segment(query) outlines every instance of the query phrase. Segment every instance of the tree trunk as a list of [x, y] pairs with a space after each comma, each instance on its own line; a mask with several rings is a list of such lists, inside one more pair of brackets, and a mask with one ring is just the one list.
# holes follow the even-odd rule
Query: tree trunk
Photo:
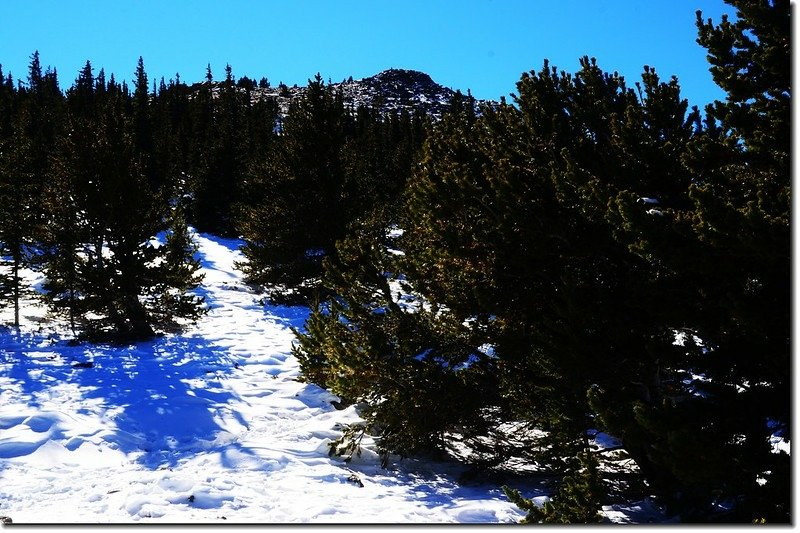
[[124, 306], [126, 317], [130, 326], [130, 333], [133, 339], [138, 341], [151, 339], [155, 336], [155, 332], [150, 324], [148, 320], [147, 313], [136, 294], [129, 294], [125, 296]]
[[14, 326], [17, 331], [19, 331], [20, 319], [20, 282], [19, 271], [21, 260], [19, 251], [15, 250], [14, 256], [13, 275], [13, 288], [14, 310]]

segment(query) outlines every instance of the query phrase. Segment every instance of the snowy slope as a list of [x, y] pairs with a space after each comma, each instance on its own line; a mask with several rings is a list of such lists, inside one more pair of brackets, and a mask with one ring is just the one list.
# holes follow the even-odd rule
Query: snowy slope
[[[225, 523], [356, 522], [389, 523], [514, 522], [523, 515], [495, 486], [459, 486], [456, 466], [403, 460], [383, 470], [375, 454], [368, 451], [349, 464], [327, 455], [327, 443], [341, 435], [340, 424], [358, 421], [354, 408], [338, 411], [329, 403], [337, 398], [320, 388], [297, 381], [298, 365], [289, 352], [293, 337], [290, 327], [301, 327], [309, 311], [305, 308], [262, 305], [259, 297], [244, 286], [232, 263], [239, 258], [238, 242], [197, 235], [205, 278], [201, 290], [210, 308], [209, 314], [184, 333], [124, 348], [90, 345], [71, 347], [64, 342], [69, 336], [43, 321], [45, 310], [32, 304], [22, 309], [25, 322], [19, 336], [10, 331], [0, 331], [0, 514], [18, 523], [169, 523]], [[0, 320], [8, 324], [11, 311], [3, 310]], [[92, 361], [91, 369], [72, 366]]]

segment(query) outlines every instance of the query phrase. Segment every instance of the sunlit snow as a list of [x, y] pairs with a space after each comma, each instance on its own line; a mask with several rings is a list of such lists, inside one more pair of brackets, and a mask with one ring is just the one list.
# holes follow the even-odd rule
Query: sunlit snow
[[[228, 523], [353, 522], [392, 523], [515, 522], [523, 513], [507, 500], [498, 486], [459, 486], [457, 467], [410, 460], [396, 461], [383, 470], [377, 455], [369, 450], [349, 463], [328, 456], [328, 443], [340, 436], [342, 425], [361, 421], [354, 407], [337, 411], [330, 403], [338, 398], [314, 385], [298, 382], [299, 366], [289, 351], [294, 337], [291, 328], [301, 328], [309, 312], [307, 308], [263, 305], [262, 298], [243, 284], [233, 262], [241, 259], [238, 242], [197, 234], [205, 280], [198, 292], [206, 298], [210, 313], [184, 333], [126, 347], [86, 344], [68, 347], [69, 334], [46, 320], [46, 309], [30, 303], [23, 308], [24, 323], [19, 335], [8, 329], [0, 333], [0, 511], [15, 523], [134, 522]], [[73, 364], [91, 361], [93, 368], [74, 368]], [[5, 308], [1, 318], [9, 324], [11, 311]]]
[[[14, 523], [292, 523], [296, 522], [381, 523], [511, 523], [525, 514], [505, 498], [498, 484], [458, 483], [464, 468], [455, 464], [396, 458], [385, 470], [368, 437], [364, 452], [349, 462], [328, 455], [328, 444], [341, 436], [343, 426], [361, 421], [354, 406], [339, 411], [330, 403], [339, 399], [319, 387], [298, 381], [299, 368], [290, 351], [294, 337], [291, 328], [301, 328], [310, 311], [306, 308], [269, 305], [243, 283], [234, 263], [242, 259], [237, 241], [196, 234], [204, 280], [197, 292], [205, 297], [210, 312], [184, 333], [125, 347], [85, 344], [70, 347], [68, 329], [51, 320], [43, 306], [29, 301], [22, 310], [24, 321], [19, 335], [10, 329], [0, 330], [0, 516], [10, 517]], [[535, 487], [519, 486], [526, 495], [539, 501], [545, 496]], [[627, 521], [625, 510], [614, 508], [606, 514], [615, 521]], [[39, 287], [42, 278], [29, 271], [29, 283]], [[0, 312], [2, 323], [10, 323], [11, 309]], [[92, 362], [90, 369], [74, 365]]]

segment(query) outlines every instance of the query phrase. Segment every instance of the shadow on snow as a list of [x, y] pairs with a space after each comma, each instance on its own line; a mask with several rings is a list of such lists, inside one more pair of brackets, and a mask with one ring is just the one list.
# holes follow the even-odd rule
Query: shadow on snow
[[[42, 435], [42, 439], [27, 446], [11, 442], [0, 445], [0, 459], [16, 457], [32, 453], [47, 440], [59, 441], [72, 451], [86, 440], [99, 438], [149, 469], [175, 466], [182, 459], [195, 453], [235, 444], [238, 436], [247, 430], [247, 422], [235, 408], [236, 395], [225, 388], [225, 378], [233, 368], [224, 349], [207, 343], [202, 338], [187, 336], [168, 337], [124, 347], [101, 345], [68, 346], [62, 343], [49, 345], [48, 340], [31, 335], [18, 335], [0, 332], [0, 387], [9, 394], [8, 399], [24, 403], [27, 411], [0, 419], [0, 444], [3, 430], [24, 422]], [[102, 424], [103, 430], [75, 436], [66, 441], [65, 432], [52, 420], [88, 416], [93, 418], [93, 425]], [[73, 364], [92, 361], [92, 368], [74, 368]], [[70, 427], [68, 432], [74, 436], [81, 429]]]

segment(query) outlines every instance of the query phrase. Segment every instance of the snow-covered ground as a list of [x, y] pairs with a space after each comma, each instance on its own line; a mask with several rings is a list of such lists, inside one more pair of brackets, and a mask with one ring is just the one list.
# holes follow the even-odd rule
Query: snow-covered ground
[[[452, 466], [405, 460], [381, 470], [379, 459], [368, 450], [349, 463], [328, 456], [328, 443], [341, 435], [340, 425], [360, 420], [354, 409], [337, 410], [329, 403], [336, 398], [319, 387], [298, 381], [298, 364], [289, 352], [294, 337], [289, 327], [301, 327], [309, 311], [305, 308], [264, 305], [242, 282], [232, 263], [239, 258], [238, 242], [197, 235], [205, 278], [201, 289], [211, 311], [186, 332], [123, 348], [100, 345], [67, 346], [68, 337], [44, 320], [45, 309], [30, 304], [23, 309], [24, 323], [19, 337], [10, 330], [0, 331], [0, 516], [10, 517], [14, 523], [121, 523], [142, 522], [219, 523], [362, 522], [381, 523], [514, 522], [523, 515], [495, 486], [460, 486], [455, 471]], [[91, 369], [72, 366], [91, 361]], [[9, 323], [9, 309], [0, 318]]]
[[[458, 484], [458, 466], [407, 459], [395, 461], [385, 470], [369, 447], [351, 462], [328, 456], [328, 443], [341, 436], [341, 426], [361, 420], [353, 407], [338, 411], [330, 403], [338, 398], [317, 386], [298, 382], [299, 366], [290, 353], [293, 337], [290, 327], [302, 328], [308, 308], [265, 305], [243, 284], [233, 262], [240, 259], [239, 242], [197, 234], [205, 279], [200, 289], [211, 311], [185, 333], [125, 347], [67, 344], [68, 334], [54, 326], [41, 305], [27, 305], [23, 310], [24, 323], [19, 336], [11, 330], [0, 330], [0, 516], [10, 517], [14, 523], [358, 523], [506, 523], [518, 521], [524, 514], [506, 499], [497, 485]], [[648, 521], [651, 511], [634, 507], [605, 509], [612, 522]], [[2, 324], [11, 321], [10, 309], [0, 312]], [[91, 368], [74, 366], [91, 362]]]

